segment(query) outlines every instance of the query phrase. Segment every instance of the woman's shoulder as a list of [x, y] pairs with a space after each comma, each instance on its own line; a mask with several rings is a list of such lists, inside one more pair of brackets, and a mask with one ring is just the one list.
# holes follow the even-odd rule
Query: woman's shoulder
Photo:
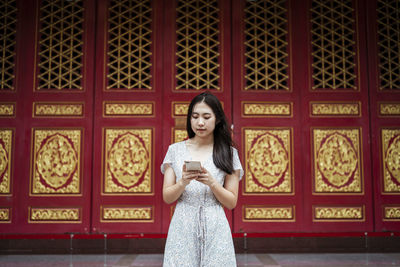
[[180, 149], [184, 146], [185, 142], [186, 141], [181, 141], [179, 142], [173, 143], [169, 145], [169, 149], [174, 150]]

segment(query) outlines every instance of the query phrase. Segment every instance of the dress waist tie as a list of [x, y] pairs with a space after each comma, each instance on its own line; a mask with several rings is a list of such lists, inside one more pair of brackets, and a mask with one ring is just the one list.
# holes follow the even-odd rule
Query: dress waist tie
[[199, 218], [198, 219], [197, 236], [200, 242], [200, 267], [202, 267], [204, 263], [203, 264], [205, 249], [205, 220], [204, 207], [200, 205], [198, 214]]

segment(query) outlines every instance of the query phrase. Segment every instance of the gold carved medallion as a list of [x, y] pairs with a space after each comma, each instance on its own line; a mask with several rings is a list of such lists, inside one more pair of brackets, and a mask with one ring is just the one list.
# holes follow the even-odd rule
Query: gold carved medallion
[[350, 193], [361, 193], [363, 190], [362, 181], [360, 153], [360, 129], [313, 129], [314, 153], [314, 193], [337, 193], [341, 192]]
[[153, 133], [152, 129], [105, 129], [105, 178], [104, 193], [152, 193], [152, 188], [151, 178], [152, 176], [152, 157]]
[[244, 129], [245, 146], [246, 150], [245, 160], [246, 164], [245, 189], [245, 193], [283, 193], [288, 194], [293, 193], [293, 187], [292, 156], [291, 157], [292, 149], [292, 129]]
[[0, 194], [11, 194], [11, 158], [13, 143], [13, 130], [9, 129], [0, 129]]
[[32, 194], [76, 194], [80, 193], [80, 178], [81, 134], [81, 130], [69, 130], [33, 129], [33, 145], [34, 149], [33, 153], [32, 184]]
[[384, 193], [400, 193], [400, 133], [400, 129], [382, 129], [381, 136], [382, 134], [383, 170], [383, 175]]

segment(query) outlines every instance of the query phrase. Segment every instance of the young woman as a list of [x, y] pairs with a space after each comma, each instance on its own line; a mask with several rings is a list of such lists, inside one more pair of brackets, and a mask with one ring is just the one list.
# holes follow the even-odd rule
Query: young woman
[[[236, 149], [232, 147], [233, 143], [229, 126], [225, 115], [219, 100], [210, 93], [206, 92], [198, 95], [192, 100], [189, 106], [187, 118], [187, 130], [189, 139], [170, 145], [160, 170], [164, 173], [163, 198], [166, 203], [170, 204], [178, 200], [168, 232], [164, 256], [164, 267], [201, 267], [205, 266], [232, 267], [236, 266], [236, 261], [231, 232], [223, 207], [232, 209], [236, 206], [238, 195], [238, 183], [244, 173]], [[201, 161], [201, 171], [186, 171], [185, 161]]]

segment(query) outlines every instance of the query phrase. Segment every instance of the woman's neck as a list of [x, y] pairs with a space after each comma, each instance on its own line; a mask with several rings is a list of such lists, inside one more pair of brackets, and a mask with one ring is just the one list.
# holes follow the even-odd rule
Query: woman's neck
[[203, 138], [196, 136], [190, 139], [190, 143], [193, 145], [200, 147], [205, 146], [212, 146], [214, 143], [214, 139], [212, 135], [204, 138]]

